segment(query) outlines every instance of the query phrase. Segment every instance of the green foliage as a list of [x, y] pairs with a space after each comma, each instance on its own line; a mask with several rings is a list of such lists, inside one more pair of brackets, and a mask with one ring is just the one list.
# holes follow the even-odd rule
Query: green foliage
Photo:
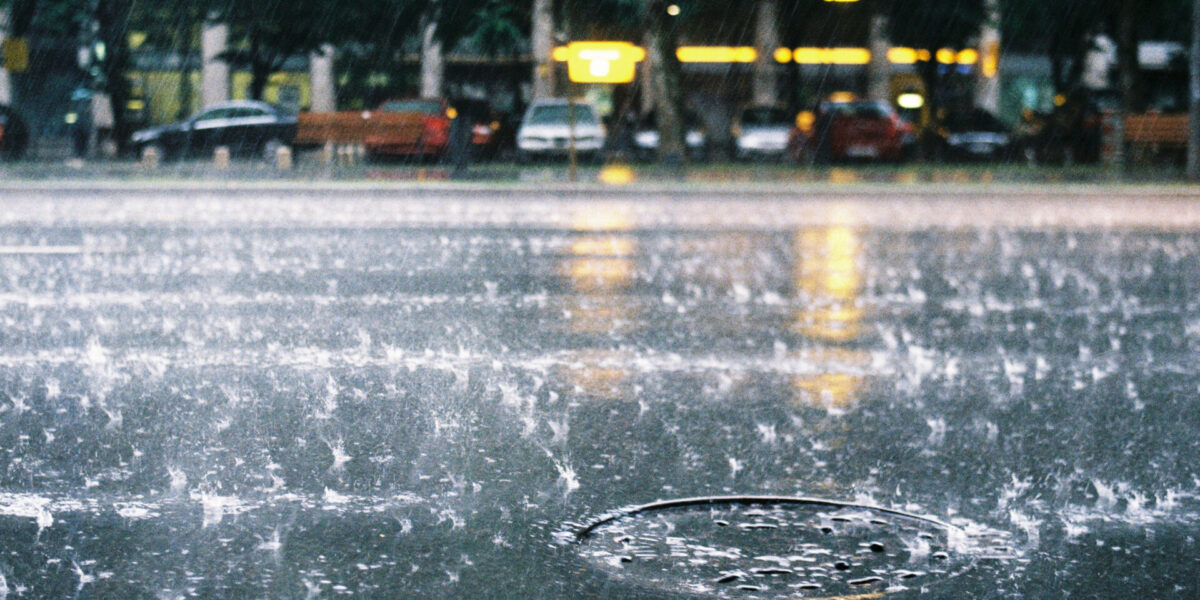
[[485, 54], [491, 56], [513, 55], [518, 53], [529, 36], [530, 8], [527, 3], [523, 5], [503, 0], [488, 0], [482, 7], [475, 11], [468, 25], [469, 37], [472, 44]]
[[892, 43], [901, 46], [934, 50], [945, 47], [960, 48], [967, 45], [968, 40], [977, 35], [980, 25], [987, 19], [983, 0], [882, 0], [879, 7], [888, 18], [888, 36]]

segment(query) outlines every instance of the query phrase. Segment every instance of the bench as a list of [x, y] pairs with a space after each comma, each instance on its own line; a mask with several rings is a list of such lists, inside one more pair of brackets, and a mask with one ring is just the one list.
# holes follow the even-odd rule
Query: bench
[[293, 144], [299, 147], [311, 147], [320, 146], [330, 143], [337, 145], [364, 145], [369, 137], [382, 137], [415, 146], [419, 144], [424, 131], [424, 121], [422, 115], [411, 113], [388, 113], [369, 111], [346, 111], [330, 113], [302, 113], [298, 115], [296, 135]]

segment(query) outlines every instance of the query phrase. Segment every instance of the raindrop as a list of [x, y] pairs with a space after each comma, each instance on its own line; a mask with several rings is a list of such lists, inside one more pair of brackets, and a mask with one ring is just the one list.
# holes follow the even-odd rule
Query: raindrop
[[795, 573], [792, 570], [778, 567], [768, 567], [766, 568], [761, 568], [753, 569], [752, 572], [759, 575], [791, 575]]
[[871, 576], [858, 579], [850, 580], [848, 583], [851, 585], [867, 585], [872, 583], [881, 582], [884, 580], [880, 577], [876, 576]]

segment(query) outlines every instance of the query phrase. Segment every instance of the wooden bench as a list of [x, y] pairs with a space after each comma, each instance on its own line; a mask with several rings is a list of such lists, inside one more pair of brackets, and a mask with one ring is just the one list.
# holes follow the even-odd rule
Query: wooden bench
[[390, 140], [417, 145], [424, 131], [424, 123], [422, 115], [411, 113], [388, 113], [369, 111], [347, 111], [331, 113], [302, 113], [298, 115], [296, 135], [293, 144], [299, 147], [313, 147], [331, 143], [337, 145], [363, 145], [370, 136], [385, 137]]
[[1127, 116], [1125, 120], [1125, 140], [1131, 144], [1169, 146], [1186, 148], [1188, 136], [1189, 119], [1187, 114], [1159, 114], [1150, 113]]
[[1178, 163], [1186, 156], [1189, 132], [1189, 118], [1187, 114], [1175, 114], [1145, 113], [1147, 114], [1130, 115], [1125, 118], [1125, 130], [1124, 134], [1130, 158], [1133, 162]]

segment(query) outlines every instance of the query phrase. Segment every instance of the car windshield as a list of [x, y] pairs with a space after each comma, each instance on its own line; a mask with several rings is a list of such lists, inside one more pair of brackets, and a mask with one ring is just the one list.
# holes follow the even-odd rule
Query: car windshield
[[[690, 129], [697, 129], [701, 127], [701, 121], [699, 115], [691, 111], [685, 111], [683, 117], [684, 126]], [[642, 120], [641, 128], [646, 129], [652, 129], [657, 128], [658, 124], [657, 111], [650, 111]]]
[[788, 111], [778, 108], [758, 107], [744, 110], [741, 115], [741, 123], [745, 126], [765, 126], [786, 125], [790, 126], [792, 122], [792, 118]]
[[955, 133], [972, 132], [988, 132], [1001, 133], [1007, 131], [1007, 127], [995, 117], [988, 113], [980, 111], [973, 111], [969, 113], [952, 115], [948, 120], [947, 125], [948, 130]]
[[[532, 125], [550, 125], [567, 124], [570, 117], [569, 106], [565, 104], [557, 105], [543, 105], [532, 107], [526, 123]], [[575, 110], [576, 123], [583, 125], [593, 125], [597, 123], [596, 117], [590, 106], [584, 105], [576, 105]]]
[[428, 115], [439, 115], [441, 112], [441, 103], [435, 100], [393, 100], [385, 102], [381, 105], [379, 110], [383, 112], [408, 113], [416, 113]]

